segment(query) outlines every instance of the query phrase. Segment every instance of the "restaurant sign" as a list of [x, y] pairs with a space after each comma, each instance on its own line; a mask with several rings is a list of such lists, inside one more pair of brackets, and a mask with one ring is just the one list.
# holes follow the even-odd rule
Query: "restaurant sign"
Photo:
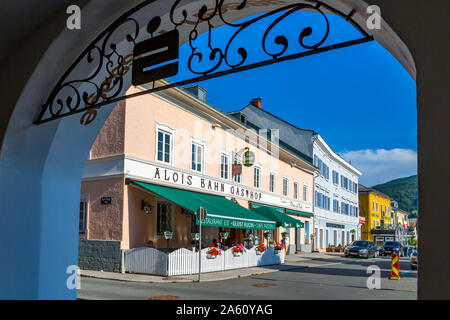
[[[268, 230], [275, 230], [277, 224], [273, 223], [269, 223], [252, 221], [230, 219], [219, 217], [215, 217], [212, 215], [208, 215], [206, 219], [202, 221], [202, 226], [211, 226], [227, 228], [249, 229]], [[198, 221], [197, 222], [198, 225]]]
[[280, 207], [304, 211], [307, 212], [312, 212], [312, 205], [298, 201], [288, 199], [266, 192], [229, 181], [211, 178], [188, 171], [164, 167], [151, 163], [125, 158], [124, 170], [129, 175], [150, 182], [173, 187], [180, 187], [188, 190], [200, 192], [205, 192], [223, 196], [228, 196]]

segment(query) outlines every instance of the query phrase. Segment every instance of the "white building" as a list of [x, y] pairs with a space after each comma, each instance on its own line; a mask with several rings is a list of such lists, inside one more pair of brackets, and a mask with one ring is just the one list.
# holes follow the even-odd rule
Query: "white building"
[[314, 181], [314, 230], [316, 249], [324, 249], [329, 245], [336, 246], [340, 244], [344, 246], [354, 240], [360, 239], [360, 230], [358, 206], [358, 180], [362, 173], [334, 152], [323, 139], [319, 134], [316, 134], [313, 144], [313, 163], [320, 170]]
[[261, 100], [257, 98], [252, 100], [248, 105], [239, 111], [231, 112], [230, 115], [238, 119], [248, 127], [257, 130], [267, 130], [268, 140], [278, 139], [279, 145], [316, 165], [317, 170], [314, 183], [314, 224], [310, 231], [314, 236], [314, 249], [323, 250], [329, 245], [345, 245], [354, 240], [360, 239], [358, 188], [358, 182], [361, 172], [334, 152], [319, 134], [311, 130], [301, 129], [273, 115], [262, 108]]

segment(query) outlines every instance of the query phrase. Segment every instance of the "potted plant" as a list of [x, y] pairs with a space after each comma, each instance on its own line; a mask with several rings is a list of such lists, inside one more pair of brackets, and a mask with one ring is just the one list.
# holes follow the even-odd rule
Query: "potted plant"
[[274, 247], [274, 253], [277, 254], [283, 249], [283, 245], [277, 242]]
[[333, 252], [333, 249], [330, 243], [326, 249], [326, 252]]
[[246, 253], [246, 251], [243, 245], [242, 244], [238, 244], [234, 246], [233, 246], [232, 250], [233, 256], [237, 257], [241, 256], [245, 251]]
[[259, 245], [255, 248], [257, 256], [258, 255], [260, 255], [264, 253], [267, 249], [264, 244], [261, 244]]
[[343, 248], [341, 244], [340, 244], [335, 248], [335, 252], [343, 252]]
[[207, 259], [216, 259], [218, 255], [221, 255], [221, 250], [213, 245], [212, 244], [209, 248], [209, 250], [207, 252]]

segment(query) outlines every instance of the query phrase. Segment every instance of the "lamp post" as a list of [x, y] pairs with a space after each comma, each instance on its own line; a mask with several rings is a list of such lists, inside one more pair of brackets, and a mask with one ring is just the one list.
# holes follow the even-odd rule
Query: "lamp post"
[[200, 282], [201, 278], [201, 252], [202, 246], [201, 248], [202, 234], [202, 222], [206, 217], [207, 216], [207, 212], [205, 208], [201, 207], [200, 206], [196, 212], [196, 215], [199, 222], [199, 267], [198, 278], [198, 282]]

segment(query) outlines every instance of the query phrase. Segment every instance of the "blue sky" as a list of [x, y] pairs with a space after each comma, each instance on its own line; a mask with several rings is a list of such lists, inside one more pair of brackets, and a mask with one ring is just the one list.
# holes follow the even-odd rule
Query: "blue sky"
[[[320, 133], [333, 150], [348, 160], [364, 173], [359, 182], [368, 186], [417, 173], [417, 123], [415, 82], [391, 54], [375, 41], [366, 43], [234, 74], [198, 83], [207, 89], [207, 102], [224, 111], [240, 110], [254, 97], [262, 98], [262, 108], [301, 128], [310, 129]], [[325, 23], [322, 17], [315, 13], [301, 12], [288, 18], [268, 35], [268, 50], [275, 51], [280, 48], [273, 44], [274, 37], [280, 34], [286, 35], [289, 41], [289, 47], [286, 54], [302, 51], [297, 41], [302, 28], [308, 26], [313, 27], [313, 34], [304, 41], [311, 44], [323, 35]], [[235, 53], [240, 45], [247, 49], [249, 62], [268, 58], [262, 53], [261, 40], [268, 23], [262, 21], [242, 33], [231, 48]], [[360, 38], [360, 33], [338, 16], [327, 15], [330, 22], [330, 35], [325, 45]], [[234, 28], [222, 27], [213, 29], [213, 45], [227, 42]], [[172, 81], [193, 77], [186, 69], [182, 69], [177, 77], [168, 78]], [[205, 46], [206, 37], [202, 36], [194, 42], [200, 53]], [[184, 45], [180, 53], [181, 59], [188, 57], [190, 52], [189, 45]], [[239, 55], [231, 55], [232, 62], [238, 62]]]

